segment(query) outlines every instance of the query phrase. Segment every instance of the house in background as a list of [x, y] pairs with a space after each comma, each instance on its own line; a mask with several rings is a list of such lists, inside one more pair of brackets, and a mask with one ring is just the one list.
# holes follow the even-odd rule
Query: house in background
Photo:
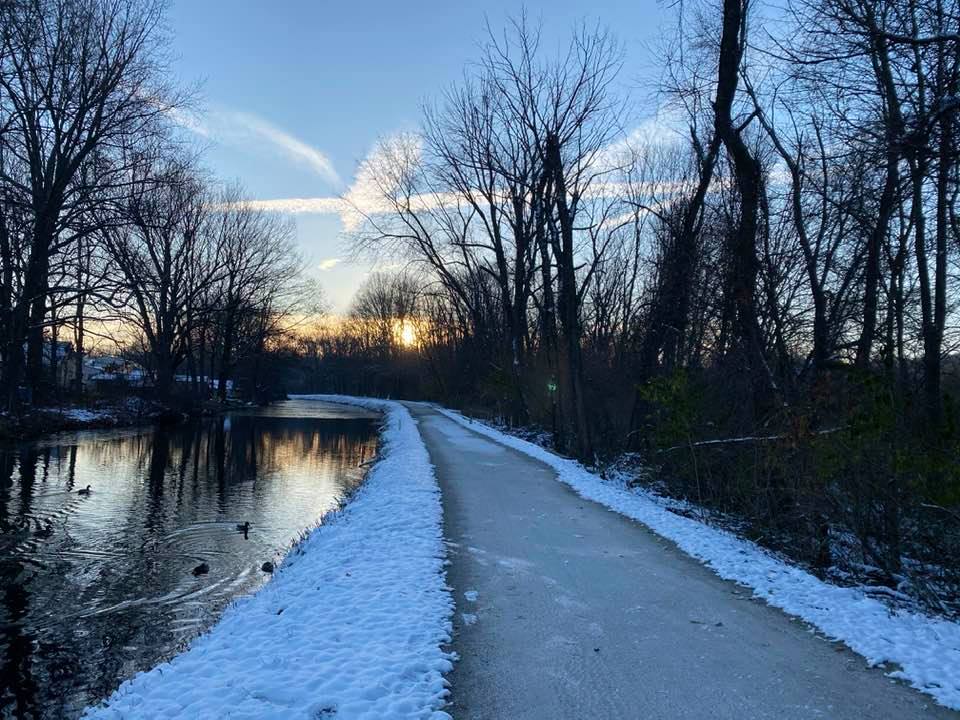
[[45, 337], [42, 354], [42, 366], [47, 369], [54, 368], [57, 388], [69, 388], [73, 386], [73, 378], [75, 377], [76, 357], [72, 343], [68, 341], [54, 341]]
[[[145, 369], [137, 363], [118, 356], [88, 356], [83, 359], [83, 391], [98, 394], [111, 394], [137, 388], [151, 387], [153, 383]], [[70, 378], [74, 377], [71, 373]]]

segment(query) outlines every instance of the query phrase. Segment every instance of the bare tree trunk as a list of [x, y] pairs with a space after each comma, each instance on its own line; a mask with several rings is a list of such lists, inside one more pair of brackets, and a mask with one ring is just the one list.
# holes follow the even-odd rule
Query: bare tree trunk
[[74, 375], [72, 383], [75, 394], [79, 397], [83, 394], [85, 345], [85, 307], [86, 295], [82, 288], [85, 288], [84, 275], [84, 241], [78, 241], [77, 246], [77, 258], [76, 281], [78, 289], [76, 303], [76, 317], [74, 329], [74, 356], [75, 360]]
[[154, 390], [157, 397], [164, 401], [168, 401], [172, 398], [172, 393], [175, 377], [175, 371], [174, 362], [169, 353], [165, 352], [163, 348], [159, 348], [155, 355], [156, 371], [155, 386]]
[[554, 199], [559, 227], [558, 246], [555, 251], [558, 267], [560, 317], [563, 339], [563, 353], [561, 357], [561, 380], [564, 384], [562, 394], [568, 407], [567, 420], [570, 424], [572, 447], [578, 458], [586, 460], [592, 459], [593, 449], [590, 428], [585, 406], [581, 344], [580, 312], [574, 252], [574, 214], [568, 203], [568, 193], [558, 138], [552, 133], [547, 136], [545, 151], [545, 168], [553, 179], [555, 194]]
[[928, 418], [931, 427], [938, 428], [942, 419], [941, 358], [946, 319], [947, 252], [949, 225], [949, 188], [951, 181], [953, 158], [951, 158], [953, 135], [952, 119], [947, 117], [942, 122], [942, 135], [938, 156], [936, 186], [936, 223], [933, 317], [931, 327], [924, 332], [924, 385]]
[[[46, 307], [47, 255], [49, 248], [49, 240], [42, 228], [35, 225], [30, 256], [27, 263], [20, 300], [14, 306], [11, 313], [10, 331], [7, 342], [6, 362], [3, 369], [3, 384], [6, 391], [8, 408], [13, 409], [20, 407], [20, 385], [26, 378], [32, 391], [42, 380], [41, 362], [43, 321]], [[25, 343], [27, 347], [27, 356], [23, 355]]]
[[227, 385], [229, 381], [232, 361], [233, 361], [233, 351], [235, 320], [236, 311], [233, 307], [226, 310], [226, 320], [223, 332], [223, 349], [221, 355], [217, 394], [220, 401], [225, 402], [227, 398]]
[[865, 274], [863, 324], [856, 351], [855, 366], [862, 369], [868, 368], [876, 329], [880, 273], [880, 252], [887, 235], [896, 200], [896, 193], [899, 182], [899, 164], [901, 157], [901, 147], [904, 141], [904, 125], [899, 96], [890, 63], [888, 43], [877, 22], [872, 9], [868, 6], [862, 20], [866, 26], [875, 76], [885, 102], [885, 114], [883, 118], [885, 129], [885, 179], [877, 210], [877, 219], [868, 240]]
[[[0, 267], [2, 271], [0, 278], [0, 330], [2, 334], [0, 338], [0, 381], [3, 385], [0, 400], [8, 406], [13, 405], [9, 397], [11, 389], [8, 383], [8, 367], [17, 353], [13, 340], [14, 264], [14, 251], [8, 219], [7, 208], [0, 202]], [[0, 173], [4, 170], [2, 149], [0, 151]]]
[[898, 164], [900, 155], [892, 146], [888, 149], [884, 184], [880, 197], [877, 210], [877, 219], [868, 238], [865, 265], [865, 274], [862, 329], [857, 344], [855, 360], [856, 368], [868, 369], [876, 330], [879, 293], [881, 247], [886, 237], [890, 220], [895, 204], [895, 193], [899, 180]]
[[49, 289], [49, 277], [50, 249], [54, 241], [54, 221], [47, 217], [48, 204], [44, 204], [38, 212], [38, 218], [35, 224], [30, 263], [34, 270], [34, 283], [28, 293], [25, 286], [24, 298], [29, 304], [29, 322], [26, 338], [27, 343], [26, 378], [30, 388], [33, 402], [42, 401], [44, 383], [43, 370], [43, 355], [44, 335]]
[[59, 380], [58, 376], [59, 368], [57, 348], [59, 332], [57, 316], [55, 303], [51, 303], [50, 341], [49, 380], [53, 389], [53, 397], [58, 398]]
[[746, 42], [747, 0], [723, 0], [723, 27], [721, 35], [715, 115], [716, 130], [733, 161], [736, 183], [740, 198], [740, 213], [731, 241], [732, 274], [731, 289], [740, 336], [744, 346], [755, 394], [754, 402], [770, 399], [777, 391], [777, 386], [765, 358], [756, 308], [756, 288], [759, 265], [756, 252], [758, 232], [758, 218], [764, 190], [761, 166], [741, 136], [742, 129], [734, 127], [732, 115], [733, 103], [737, 92], [743, 52]]

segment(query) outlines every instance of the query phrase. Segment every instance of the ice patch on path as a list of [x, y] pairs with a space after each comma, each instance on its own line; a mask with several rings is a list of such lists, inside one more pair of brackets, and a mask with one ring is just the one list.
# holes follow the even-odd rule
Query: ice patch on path
[[873, 665], [896, 663], [901, 669], [889, 675], [901, 678], [949, 708], [960, 709], [960, 624], [911, 612], [893, 612], [888, 606], [856, 589], [831, 585], [767, 552], [755, 544], [728, 532], [670, 512], [641, 490], [629, 490], [604, 481], [574, 461], [562, 458], [540, 447], [443, 408], [436, 408], [446, 417], [478, 433], [539, 460], [556, 470], [560, 480], [571, 486], [578, 494], [643, 523], [658, 534], [674, 542], [681, 550], [704, 563], [721, 577], [751, 588], [755, 595], [768, 603], [808, 622], [830, 638], [843, 642]]
[[409, 412], [397, 403], [326, 396], [317, 399], [354, 404], [387, 413], [381, 457], [351, 501], [288, 554], [270, 582], [257, 593], [232, 605], [217, 624], [178, 657], [124, 683], [103, 705], [87, 709], [85, 720], [218, 719], [340, 718], [344, 720], [397, 718], [450, 719], [442, 709], [448, 692], [443, 674], [452, 669], [452, 656], [440, 648], [451, 639], [453, 602], [445, 580], [440, 495], [428, 454]]

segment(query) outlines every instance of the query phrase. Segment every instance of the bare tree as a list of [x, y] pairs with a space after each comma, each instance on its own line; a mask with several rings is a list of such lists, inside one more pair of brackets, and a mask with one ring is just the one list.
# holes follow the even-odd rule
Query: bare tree
[[148, 131], [173, 101], [160, 76], [163, 46], [161, 3], [150, 0], [40, 0], [36, 2], [6, 3], [0, 9], [0, 59], [3, 63], [0, 80], [4, 132], [0, 178], [8, 190], [7, 201], [28, 211], [30, 226], [22, 283], [10, 304], [4, 354], [3, 383], [8, 405], [15, 405], [24, 370], [23, 343], [28, 345], [26, 363], [30, 384], [37, 390], [41, 383], [41, 356], [51, 261], [71, 240], [63, 236], [64, 222], [84, 204], [92, 188], [83, 180], [93, 180], [101, 186], [111, 181], [103, 177], [78, 177], [82, 166], [94, 152], [107, 150]]
[[224, 278], [222, 237], [211, 230], [207, 213], [208, 195], [194, 168], [186, 160], [151, 154], [142, 156], [134, 167], [129, 183], [131, 192], [122, 210], [128, 224], [107, 230], [104, 239], [121, 274], [126, 295], [124, 322], [142, 333], [152, 366], [157, 394], [164, 399], [170, 397], [177, 368], [187, 355], [189, 338], [198, 305], [196, 301], [205, 288]]
[[244, 321], [252, 316], [273, 298], [281, 287], [296, 277], [300, 269], [299, 257], [293, 249], [292, 225], [278, 216], [255, 209], [243, 199], [243, 191], [237, 186], [225, 190], [219, 199], [217, 209], [210, 221], [210, 232], [216, 236], [219, 281], [213, 288], [214, 295], [203, 304], [216, 315], [220, 350], [217, 392], [221, 401], [226, 400], [227, 390], [234, 364], [239, 332]]

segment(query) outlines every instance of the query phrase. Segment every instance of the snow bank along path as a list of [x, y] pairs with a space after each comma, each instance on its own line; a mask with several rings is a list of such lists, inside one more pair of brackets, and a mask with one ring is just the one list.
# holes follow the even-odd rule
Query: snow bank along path
[[841, 641], [874, 665], [894, 663], [900, 666], [888, 675], [903, 679], [915, 688], [931, 695], [944, 706], [960, 710], [960, 624], [909, 612], [892, 612], [887, 606], [856, 589], [839, 587], [824, 582], [812, 575], [775, 557], [753, 543], [727, 532], [670, 512], [643, 491], [627, 489], [603, 480], [574, 461], [562, 458], [536, 445], [504, 433], [452, 411], [434, 406], [440, 413], [471, 430], [541, 461], [556, 471], [559, 479], [570, 486], [580, 495], [640, 522], [677, 545], [682, 551], [704, 563], [721, 577], [752, 589], [755, 595], [768, 603], [808, 622], [830, 638]]
[[381, 456], [352, 500], [289, 553], [272, 580], [257, 593], [232, 605], [210, 632], [195, 640], [185, 653], [124, 683], [103, 705], [87, 709], [86, 720], [177, 718], [335, 719], [450, 718], [441, 710], [448, 692], [443, 675], [452, 668], [451, 657], [440, 648], [450, 640], [453, 603], [445, 578], [439, 491], [427, 452], [409, 412], [397, 403], [336, 396], [302, 396], [311, 399], [358, 405], [386, 413]]

